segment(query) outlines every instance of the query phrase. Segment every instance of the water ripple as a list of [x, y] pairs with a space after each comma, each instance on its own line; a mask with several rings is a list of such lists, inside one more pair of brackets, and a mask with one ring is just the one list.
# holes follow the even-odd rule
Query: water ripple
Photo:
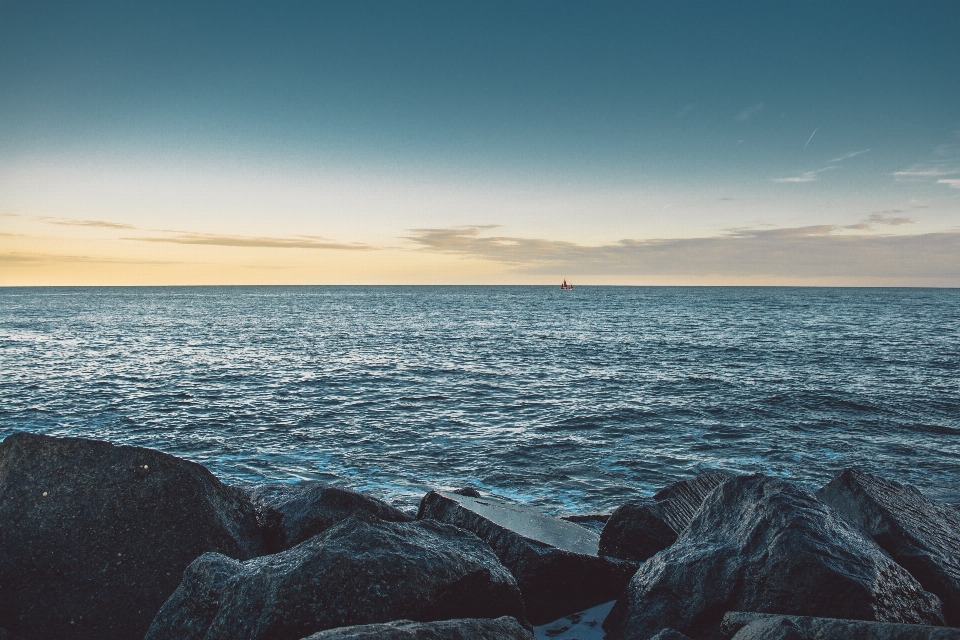
[[960, 292], [954, 290], [580, 287], [572, 293], [546, 287], [202, 287], [0, 289], [0, 438], [18, 430], [93, 437], [160, 449], [204, 463], [225, 480], [321, 479], [370, 490], [410, 508], [429, 487], [470, 484], [554, 511], [604, 511], [676, 479], [709, 469], [780, 474], [815, 488], [841, 467], [857, 465], [915, 485], [935, 497], [960, 502]]

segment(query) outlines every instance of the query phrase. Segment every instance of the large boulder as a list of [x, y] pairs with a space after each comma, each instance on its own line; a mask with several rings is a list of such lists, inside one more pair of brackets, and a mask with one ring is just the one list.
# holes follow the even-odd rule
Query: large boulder
[[738, 640], [785, 640], [792, 637], [813, 640], [960, 640], [960, 629], [923, 625], [798, 616], [733, 611], [725, 614], [721, 627], [720, 638]]
[[867, 533], [902, 566], [908, 570], [926, 590], [932, 592], [942, 600], [944, 613], [947, 623], [952, 626], [960, 626], [960, 513], [951, 505], [927, 498], [917, 489], [859, 471], [849, 469], [843, 471], [817, 492], [817, 496]]
[[600, 555], [642, 562], [658, 552], [668, 547], [676, 541], [677, 533], [666, 521], [659, 503], [652, 499], [627, 502], [615, 510], [601, 532], [598, 551]]
[[274, 553], [290, 548], [323, 531], [352, 515], [367, 514], [387, 521], [400, 522], [413, 521], [411, 516], [379, 499], [350, 489], [338, 487], [315, 481], [305, 481], [292, 484], [272, 484], [252, 485], [244, 488], [257, 508], [259, 517], [265, 524], [268, 552]]
[[240, 494], [217, 480], [205, 467], [153, 450], [84, 439], [15, 433], [0, 443], [0, 626], [23, 638], [74, 638], [125, 639], [142, 637], [156, 612], [179, 584], [185, 568], [204, 551], [215, 551], [241, 560], [263, 552], [253, 506]]
[[319, 632], [303, 640], [534, 640], [533, 634], [521, 625], [513, 617], [505, 616], [494, 619], [461, 619], [422, 623], [405, 620], [379, 624], [353, 626], [337, 628]]
[[450, 493], [431, 491], [421, 501], [418, 518], [442, 521], [473, 532], [489, 544], [502, 562], [516, 577], [526, 605], [527, 616], [533, 624], [539, 625], [616, 598], [637, 567], [634, 563], [597, 556], [599, 537], [593, 532], [581, 526], [490, 498], [476, 498]]
[[679, 481], [665, 487], [654, 494], [653, 499], [660, 505], [664, 520], [677, 534], [681, 533], [688, 525], [696, 515], [705, 499], [714, 489], [731, 476], [723, 472], [713, 472], [700, 475], [692, 479]]
[[184, 572], [183, 582], [157, 614], [146, 636], [147, 640], [231, 640], [237, 638], [252, 640], [296, 640], [328, 628], [386, 622], [402, 619], [424, 622], [458, 618], [492, 618], [508, 615], [524, 621], [523, 602], [514, 578], [499, 562], [488, 546], [472, 534], [442, 523], [428, 521], [404, 523], [387, 522], [368, 517], [354, 516], [286, 551], [241, 562], [211, 552], [200, 557]]
[[938, 625], [943, 623], [940, 602], [873, 542], [813, 495], [783, 480], [757, 475], [732, 478], [722, 483], [708, 497], [695, 517], [673, 545], [646, 561], [632, 579], [603, 626], [614, 637], [645, 640], [664, 627], [672, 627], [694, 638], [710, 637], [717, 630], [724, 612], [733, 610]]
[[695, 478], [674, 483], [658, 491], [652, 498], [628, 502], [617, 509], [608, 520], [601, 533], [599, 547], [599, 555], [638, 561], [643, 561], [672, 544], [693, 518], [708, 494], [729, 476], [721, 473], [702, 474]]

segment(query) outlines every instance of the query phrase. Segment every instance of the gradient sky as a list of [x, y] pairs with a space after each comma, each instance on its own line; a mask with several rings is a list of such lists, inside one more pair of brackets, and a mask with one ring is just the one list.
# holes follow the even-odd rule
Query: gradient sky
[[561, 276], [580, 283], [687, 284], [835, 284], [960, 286], [960, 3], [716, 2], [361, 2], [337, 3], [85, 3], [0, 2], [0, 284], [389, 283], [555, 283]]

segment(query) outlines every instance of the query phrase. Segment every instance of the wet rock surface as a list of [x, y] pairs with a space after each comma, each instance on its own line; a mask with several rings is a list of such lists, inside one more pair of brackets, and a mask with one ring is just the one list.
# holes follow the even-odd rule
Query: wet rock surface
[[938, 596], [942, 601], [947, 624], [960, 627], [960, 513], [951, 505], [927, 498], [915, 488], [890, 481], [861, 471], [848, 469], [840, 473], [816, 494], [818, 498], [830, 505], [850, 521], [865, 531], [902, 566], [912, 574], [924, 588]]
[[681, 533], [692, 520], [711, 491], [731, 476], [725, 473], [707, 473], [688, 480], [682, 480], [667, 486], [654, 494], [653, 499], [660, 505], [662, 514], [665, 521], [677, 534]]
[[672, 627], [694, 638], [706, 638], [717, 632], [724, 613], [733, 610], [938, 625], [943, 623], [941, 603], [871, 540], [806, 491], [780, 479], [757, 475], [731, 478], [712, 491], [693, 520], [672, 546], [646, 561], [632, 579], [604, 624], [611, 637], [645, 640], [664, 627]]
[[690, 640], [690, 638], [684, 634], [672, 628], [665, 628], [654, 636], [652, 636], [650, 640]]
[[719, 637], [723, 640], [771, 640], [793, 638], [812, 640], [960, 640], [960, 629], [934, 626], [813, 617], [755, 613], [734, 611], [724, 616]]
[[475, 533], [492, 547], [500, 561], [513, 573], [522, 592], [528, 617], [532, 623], [538, 625], [616, 598], [637, 567], [635, 563], [596, 556], [600, 537], [583, 527], [507, 503], [485, 498], [480, 499], [449, 493], [431, 491], [421, 501], [418, 519], [430, 519], [448, 523]]
[[259, 518], [266, 532], [265, 537], [269, 553], [274, 553], [290, 548], [323, 531], [352, 515], [367, 514], [386, 521], [399, 522], [413, 521], [412, 517], [388, 503], [360, 492], [315, 481], [304, 481], [293, 484], [273, 484], [251, 485], [244, 488], [257, 508]]
[[561, 516], [560, 519], [577, 524], [590, 530], [599, 535], [612, 514], [583, 514], [581, 515], [571, 515]]
[[658, 552], [668, 547], [676, 541], [678, 535], [666, 522], [659, 504], [654, 499], [628, 502], [616, 509], [600, 533], [599, 551], [600, 555], [642, 562]]
[[202, 466], [153, 450], [82, 439], [15, 433], [0, 443], [0, 625], [12, 635], [28, 638], [82, 638], [125, 639], [142, 637], [154, 615], [180, 582], [184, 569], [203, 552], [216, 551], [237, 558], [249, 558], [263, 552], [262, 540], [252, 505], [238, 492], [223, 484]]
[[613, 513], [601, 533], [599, 551], [601, 555], [637, 561], [643, 561], [672, 544], [689, 523], [708, 494], [729, 476], [725, 474], [702, 474], [694, 479], [680, 481], [662, 489], [651, 498], [625, 503]]
[[508, 615], [524, 621], [523, 602], [513, 576], [499, 562], [489, 547], [472, 533], [435, 521], [398, 523], [354, 516], [286, 551], [240, 563], [218, 554], [205, 554], [187, 568], [182, 583], [158, 613], [146, 636], [147, 640], [231, 639], [296, 640], [325, 629], [406, 619], [424, 622], [458, 618], [495, 618]]
[[533, 640], [534, 636], [512, 617], [502, 617], [495, 619], [461, 619], [427, 623], [420, 623], [404, 620], [381, 624], [344, 627], [318, 632], [303, 640]]

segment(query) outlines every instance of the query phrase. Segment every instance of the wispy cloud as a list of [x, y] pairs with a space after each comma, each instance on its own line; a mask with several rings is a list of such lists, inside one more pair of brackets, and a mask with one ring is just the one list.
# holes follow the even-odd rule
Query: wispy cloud
[[867, 220], [872, 223], [893, 226], [897, 226], [909, 224], [916, 224], [915, 220], [909, 217], [895, 217], [888, 215], [903, 213], [903, 211], [898, 209], [875, 213], [869, 216]]
[[941, 179], [936, 181], [939, 184], [947, 184], [950, 188], [960, 189], [960, 179]]
[[81, 220], [57, 218], [46, 216], [40, 216], [35, 219], [50, 224], [62, 226], [94, 227], [103, 228], [125, 230], [136, 229], [137, 227], [129, 224], [97, 220]]
[[816, 181], [819, 173], [837, 168], [834, 166], [829, 166], [816, 170], [805, 172], [798, 176], [772, 179], [773, 182], [780, 183], [802, 183]]
[[847, 159], [866, 153], [870, 152], [870, 149], [851, 152], [830, 160], [830, 162], [840, 162]]
[[739, 122], [745, 122], [762, 111], [765, 103], [759, 102], [757, 104], [749, 106], [738, 114], [736, 120]]
[[948, 168], [915, 168], [913, 169], [893, 172], [893, 176], [900, 178], [927, 178], [954, 175], [960, 174], [960, 169]]
[[173, 261], [115, 258], [79, 255], [41, 253], [5, 252], [0, 252], [0, 264], [41, 265], [66, 264], [110, 264], [133, 265], [160, 265], [183, 264], [196, 264]]
[[195, 233], [178, 233], [177, 235], [163, 236], [127, 237], [121, 239], [147, 242], [192, 245], [200, 245], [261, 248], [355, 250], [365, 251], [374, 250], [372, 246], [361, 243], [343, 243], [316, 236], [297, 236], [283, 238]]
[[760, 113], [765, 108], [765, 103], [761, 102], [745, 108], [735, 117], [736, 120], [741, 122], [746, 121]]
[[890, 277], [939, 277], [960, 278], [960, 233], [936, 233], [915, 235], [837, 234], [842, 228], [831, 224], [764, 230], [735, 229], [721, 236], [688, 239], [626, 240], [599, 246], [587, 246], [569, 242], [505, 236], [484, 236], [480, 227], [412, 230], [408, 239], [423, 251], [462, 255], [502, 263], [518, 273], [535, 274], [625, 275], [767, 275], [793, 277], [859, 276]]

